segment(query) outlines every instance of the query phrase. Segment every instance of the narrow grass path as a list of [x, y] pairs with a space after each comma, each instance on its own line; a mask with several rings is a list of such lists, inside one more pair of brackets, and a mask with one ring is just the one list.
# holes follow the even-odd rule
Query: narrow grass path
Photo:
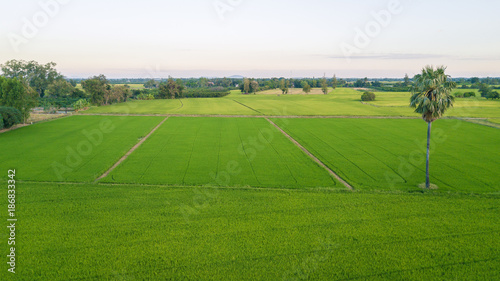
[[303, 146], [294, 139], [276, 124], [266, 117], [265, 119], [272, 125], [275, 127], [305, 153], [313, 160], [330, 173], [331, 177], [332, 176], [345, 186], [347, 188], [350, 190], [354, 190], [354, 188], [329, 168], [320, 160], [316, 157]]
[[102, 179], [106, 177], [117, 167], [125, 160], [139, 147], [160, 127], [169, 117], [167, 117], [159, 123], [147, 136], [143, 138], [133, 147], [118, 161], [107, 171], [102, 175], [94, 181], [95, 183]]

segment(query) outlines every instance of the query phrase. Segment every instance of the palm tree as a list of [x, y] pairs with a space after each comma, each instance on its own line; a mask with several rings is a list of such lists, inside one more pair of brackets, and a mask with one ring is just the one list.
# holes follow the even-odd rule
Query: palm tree
[[454, 99], [450, 92], [456, 87], [456, 83], [450, 80], [450, 76], [445, 74], [446, 67], [442, 66], [435, 69], [431, 66], [427, 66], [422, 69], [422, 73], [415, 76], [414, 79], [414, 84], [412, 88], [412, 94], [410, 106], [414, 108], [416, 113], [422, 114], [423, 120], [428, 123], [427, 148], [426, 175], [426, 188], [430, 189], [429, 170], [429, 164], [430, 142], [431, 130], [432, 122], [440, 118], [448, 108], [453, 107]]

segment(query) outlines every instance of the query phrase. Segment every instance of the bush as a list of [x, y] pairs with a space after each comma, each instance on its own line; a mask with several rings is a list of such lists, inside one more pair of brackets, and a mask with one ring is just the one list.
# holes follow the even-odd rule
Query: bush
[[361, 97], [362, 101], [374, 101], [376, 97], [374, 93], [372, 92], [364, 92], [362, 96]]
[[154, 100], [155, 98], [153, 94], [150, 94], [142, 93], [137, 96], [138, 101], [139, 100]]
[[464, 93], [459, 92], [455, 92], [453, 95], [457, 98], [463, 98], [464, 97]]
[[185, 98], [215, 98], [222, 97], [226, 96], [230, 94], [230, 91], [222, 87], [216, 87], [214, 88], [207, 89], [207, 88], [194, 89], [190, 89], [184, 92], [184, 94], [183, 94]]
[[494, 91], [490, 93], [485, 97], [488, 99], [500, 99], [500, 94], [498, 92]]
[[72, 104], [72, 106], [76, 112], [80, 110], [84, 110], [88, 109], [91, 105], [89, 101], [85, 99], [81, 99]]
[[0, 114], [2, 119], [3, 127], [4, 128], [10, 128], [15, 125], [21, 123], [23, 118], [21, 112], [17, 109], [10, 107], [0, 107]]
[[476, 93], [474, 92], [465, 92], [464, 94], [464, 98], [475, 97], [476, 97]]
[[1, 131], [4, 127], [3, 118], [0, 118], [0, 129]]

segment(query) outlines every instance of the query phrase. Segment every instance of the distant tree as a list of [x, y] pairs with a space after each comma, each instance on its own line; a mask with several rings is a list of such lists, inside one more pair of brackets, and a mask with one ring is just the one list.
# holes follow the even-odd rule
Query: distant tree
[[257, 81], [253, 80], [250, 83], [250, 92], [255, 94], [257, 94], [255, 93], [259, 91], [259, 83]]
[[250, 91], [251, 90], [250, 85], [250, 79], [246, 78], [243, 81], [243, 92], [246, 94], [248, 94]]
[[488, 99], [500, 99], [500, 94], [496, 91], [492, 91], [485, 97]]
[[379, 81], [373, 81], [372, 83], [372, 87], [382, 87], [382, 83]]
[[111, 88], [111, 92], [110, 103], [125, 102], [126, 102], [131, 95], [130, 86], [126, 85], [122, 85], [124, 86], [114, 86]]
[[369, 92], [367, 91], [363, 93], [361, 97], [362, 101], [374, 101], [376, 99], [376, 95], [372, 92]]
[[230, 79], [227, 79], [225, 76], [222, 81], [222, 86], [227, 88], [231, 86], [232, 83]]
[[21, 121], [25, 123], [29, 118], [32, 109], [37, 105], [38, 101], [38, 96], [37, 92], [16, 78], [5, 78], [0, 75], [0, 106], [11, 107], [17, 109], [21, 113], [22, 119]]
[[163, 99], [170, 99], [181, 98], [183, 93], [184, 86], [183, 86], [181, 81], [179, 80], [176, 81], [171, 77], [170, 76], [166, 83], [161, 83], [159, 87], [158, 98]]
[[359, 79], [358, 78], [354, 84], [354, 88], [355, 87], [359, 88], [364, 87], [365, 84], [364, 84], [363, 80]]
[[145, 84], [144, 82], [144, 86], [146, 89], [157, 88], [159, 83], [155, 80], [153, 79], [148, 80]]
[[208, 84], [209, 80], [207, 78], [201, 77], [198, 82], [199, 87], [208, 87]]
[[182, 80], [181, 79], [177, 79], [176, 82], [177, 90], [175, 96], [175, 98], [182, 98], [183, 96], [183, 94], [185, 87]]
[[321, 81], [321, 87], [322, 91], [325, 95], [328, 94], [328, 84], [326, 78], [327, 77], [323, 77], [323, 79]]
[[470, 83], [473, 84], [475, 84], [480, 83], [480, 79], [477, 77], [473, 77], [470, 79]]
[[485, 97], [486, 98], [492, 93], [492, 89], [486, 84], [484, 83], [480, 83], [479, 86], [479, 90], [481, 97]]
[[63, 79], [58, 79], [54, 81], [47, 87], [45, 94], [45, 96], [52, 98], [56, 98], [67, 97], [71, 96], [75, 88], [74, 88], [70, 83]]
[[410, 80], [407, 73], [406, 75], [405, 73], [404, 81], [403, 85], [406, 87], [410, 86]]
[[336, 89], [338, 85], [338, 81], [336, 77], [336, 75], [334, 75], [332, 79], [332, 86], [334, 90]]
[[446, 67], [442, 66], [435, 69], [431, 66], [426, 66], [422, 71], [422, 73], [415, 76], [412, 91], [412, 95], [410, 101], [410, 106], [416, 108], [415, 112], [422, 114], [423, 120], [428, 123], [427, 142], [426, 180], [425, 186], [428, 190], [430, 188], [429, 167], [430, 146], [431, 128], [433, 122], [441, 117], [445, 113], [448, 108], [453, 106], [454, 98], [451, 93], [456, 86], [455, 82], [451, 81], [450, 76], [445, 74]]
[[68, 82], [74, 87], [78, 86], [77, 85], [77, 81], [72, 79], [68, 80]]
[[281, 90], [283, 95], [288, 94], [289, 90], [287, 81], [285, 79], [281, 79], [280, 82], [280, 90]]
[[56, 69], [55, 70], [56, 63], [52, 62], [42, 65], [35, 61], [11, 60], [0, 66], [4, 76], [10, 78], [16, 78], [25, 83], [32, 88], [38, 93], [40, 97], [44, 97], [47, 87], [53, 82], [58, 79], [63, 79], [62, 75], [58, 73]]
[[84, 90], [89, 94], [91, 103], [97, 105], [101, 105], [108, 104], [109, 99], [111, 95], [111, 87], [105, 75], [101, 75], [93, 77], [83, 81], [81, 83]]
[[311, 89], [311, 86], [307, 83], [309, 82], [303, 81], [301, 84], [302, 87], [304, 92], [307, 94], [310, 93]]

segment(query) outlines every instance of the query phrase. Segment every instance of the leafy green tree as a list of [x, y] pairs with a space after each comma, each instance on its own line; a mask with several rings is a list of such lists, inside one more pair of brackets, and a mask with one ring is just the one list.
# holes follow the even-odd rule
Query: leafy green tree
[[11, 107], [0, 106], [0, 129], [7, 128], [7, 129], [22, 122], [23, 117], [21, 113], [18, 109]]
[[307, 83], [309, 82], [303, 81], [301, 84], [302, 87], [304, 92], [307, 94], [310, 93], [311, 89], [311, 86]]
[[479, 91], [482, 97], [488, 98], [488, 96], [492, 93], [492, 89], [486, 84], [484, 83], [480, 83], [479, 86]]
[[50, 62], [44, 65], [40, 64], [35, 61], [13, 60], [11, 60], [0, 66], [5, 77], [13, 78], [17, 78], [25, 83], [32, 88], [37, 91], [40, 97], [44, 97], [46, 91], [49, 85], [58, 79], [63, 79], [62, 75], [55, 70], [56, 63]]
[[182, 79], [177, 79], [176, 82], [177, 87], [177, 91], [175, 97], [178, 98], [183, 98], [183, 94], [185, 89], [185, 87], [183, 83]]
[[22, 116], [22, 120], [21, 121], [25, 123], [29, 118], [31, 111], [38, 103], [38, 94], [30, 87], [20, 81], [16, 78], [5, 78], [0, 75], [0, 106], [12, 107], [20, 111]]
[[259, 91], [259, 83], [257, 81], [253, 80], [250, 83], [250, 92], [255, 94], [257, 94], [255, 93]]
[[246, 78], [243, 81], [243, 92], [246, 94], [248, 94], [250, 91], [251, 90], [250, 85], [250, 79]]
[[289, 90], [289, 86], [288, 84], [289, 82], [284, 79], [281, 79], [280, 82], [280, 90], [281, 90], [283, 95], [288, 94]]
[[325, 77], [323, 77], [323, 79], [321, 81], [321, 87], [322, 91], [325, 95], [328, 94], [328, 85], [327, 81]]
[[451, 92], [456, 87], [456, 83], [450, 80], [450, 76], [445, 74], [446, 67], [442, 66], [435, 69], [431, 66], [427, 66], [422, 69], [422, 73], [415, 76], [412, 91], [412, 95], [410, 101], [410, 106], [414, 108], [416, 113], [422, 114], [423, 120], [428, 123], [427, 142], [426, 180], [425, 186], [428, 190], [430, 188], [429, 167], [430, 146], [431, 128], [433, 122], [441, 117], [445, 113], [447, 109], [453, 106], [454, 98]]
[[90, 96], [90, 103], [97, 105], [101, 105], [108, 104], [109, 99], [111, 94], [111, 87], [108, 80], [105, 76], [101, 74], [102, 75], [92, 77], [81, 82], [83, 88]]
[[47, 87], [45, 94], [46, 97], [54, 98], [58, 98], [71, 96], [74, 90], [74, 88], [70, 83], [63, 79], [58, 79], [54, 81]]
[[163, 99], [170, 99], [181, 98], [184, 87], [181, 81], [176, 81], [171, 77], [170, 76], [166, 83], [161, 83], [159, 87], [159, 89], [158, 98]]
[[500, 94], [496, 91], [491, 91], [487, 96], [486, 98], [489, 99], [500, 99]]
[[406, 75], [405, 73], [404, 82], [405, 83], [403, 83], [405, 87], [409, 87], [410, 85], [410, 80], [407, 73]]
[[159, 83], [155, 80], [153, 79], [151, 79], [147, 81], [144, 85], [144, 86], [146, 89], [157, 88]]
[[338, 85], [338, 81], [336, 77], [336, 75], [334, 75], [332, 79], [332, 86], [334, 90], [336, 89]]

